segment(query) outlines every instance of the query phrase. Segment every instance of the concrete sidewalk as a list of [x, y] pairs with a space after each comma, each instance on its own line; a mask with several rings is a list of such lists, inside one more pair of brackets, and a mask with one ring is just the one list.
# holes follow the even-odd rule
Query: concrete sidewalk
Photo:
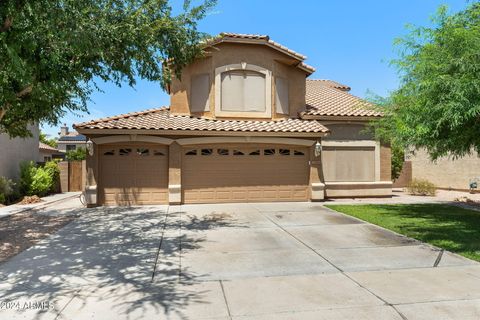
[[60, 193], [51, 195], [41, 198], [42, 202], [37, 203], [33, 204], [28, 204], [24, 205], [18, 204], [9, 205], [9, 206], [0, 207], [0, 218], [5, 217], [10, 215], [27, 211], [32, 210], [37, 210], [45, 208], [53, 204], [75, 198], [80, 196], [81, 192], [68, 192], [64, 193]]
[[460, 202], [455, 202], [455, 199], [465, 197], [475, 201], [480, 201], [480, 193], [471, 194], [468, 192], [441, 190], [437, 190], [436, 196], [417, 196], [411, 195], [401, 189], [394, 189], [391, 198], [348, 198], [326, 199], [325, 204], [337, 203], [342, 204], [410, 204], [433, 203], [438, 203], [458, 205], [459, 204], [464, 204]]

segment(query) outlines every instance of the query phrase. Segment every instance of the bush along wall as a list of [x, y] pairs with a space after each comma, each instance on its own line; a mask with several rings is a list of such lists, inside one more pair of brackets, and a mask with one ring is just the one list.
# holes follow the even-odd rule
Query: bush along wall
[[30, 196], [36, 195], [41, 197], [56, 191], [59, 182], [60, 171], [57, 162], [53, 161], [49, 161], [43, 166], [38, 166], [32, 161], [30, 162], [25, 162], [20, 165], [20, 194]]

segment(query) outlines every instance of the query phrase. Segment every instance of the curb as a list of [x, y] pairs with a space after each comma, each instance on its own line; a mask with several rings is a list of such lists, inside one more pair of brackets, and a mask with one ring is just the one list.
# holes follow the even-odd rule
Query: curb
[[61, 199], [53, 200], [49, 202], [43, 204], [39, 204], [38, 206], [20, 209], [20, 210], [7, 213], [2, 215], [0, 212], [0, 219], [6, 217], [10, 216], [14, 214], [23, 213], [30, 211], [39, 211], [59, 202], [72, 199], [78, 197], [82, 194], [74, 194]]

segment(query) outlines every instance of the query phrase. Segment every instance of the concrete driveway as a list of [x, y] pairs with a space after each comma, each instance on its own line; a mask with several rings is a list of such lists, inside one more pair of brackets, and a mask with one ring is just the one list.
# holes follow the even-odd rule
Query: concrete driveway
[[48, 239], [0, 265], [0, 319], [7, 319], [240, 319], [480, 319], [480, 264], [447, 252], [442, 254], [434, 248], [335, 212], [315, 203], [278, 203], [268, 204], [189, 205], [133, 208], [98, 208], [94, 209], [54, 208], [44, 214], [61, 214], [76, 209], [82, 216]]

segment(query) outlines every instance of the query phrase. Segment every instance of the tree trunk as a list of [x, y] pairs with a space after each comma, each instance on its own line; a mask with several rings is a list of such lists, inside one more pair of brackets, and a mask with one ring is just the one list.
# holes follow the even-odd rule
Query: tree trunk
[[[17, 99], [20, 99], [25, 96], [31, 93], [33, 89], [33, 85], [29, 85], [24, 88], [24, 89], [17, 93], [16, 94]], [[5, 103], [0, 109], [0, 121], [2, 120], [7, 112], [11, 105], [9, 103]]]
[[6, 105], [0, 109], [0, 121], [2, 120], [6, 113], [8, 108], [8, 105]]
[[11, 27], [12, 26], [12, 22], [13, 22], [11, 17], [6, 17], [5, 21], [4, 21], [3, 25], [0, 26], [0, 32], [4, 32], [8, 31]]

